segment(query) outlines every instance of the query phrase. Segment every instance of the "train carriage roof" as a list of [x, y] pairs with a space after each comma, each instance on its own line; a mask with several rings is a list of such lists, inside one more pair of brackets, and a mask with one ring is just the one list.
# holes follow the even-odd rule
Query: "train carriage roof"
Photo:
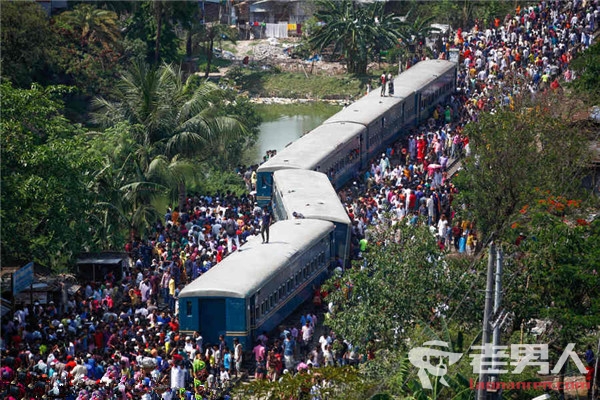
[[288, 214], [288, 218], [292, 218], [292, 212], [299, 212], [307, 218], [321, 219], [350, 225], [350, 220], [344, 208], [341, 203], [337, 194], [326, 175], [319, 172], [304, 170], [280, 170], [273, 173], [273, 180], [279, 194], [284, 207]]
[[306, 219], [302, 220], [288, 220], [275, 223], [270, 228], [270, 242], [262, 245], [260, 236], [250, 237], [247, 243], [238, 251], [234, 252], [217, 265], [185, 287], [179, 294], [179, 298], [198, 297], [221, 297], [244, 298], [258, 291], [267, 282], [298, 255], [308, 248], [322, 237], [333, 230], [333, 223], [326, 221]]
[[394, 97], [381, 97], [379, 88], [373, 90], [367, 95], [358, 100], [326, 120], [323, 124], [328, 124], [342, 121], [358, 123], [366, 126], [380, 119], [382, 114], [388, 109], [393, 107], [440, 76], [455, 68], [455, 64], [451, 62], [442, 60], [430, 60], [426, 61], [422, 61], [407, 70], [394, 79]]
[[334, 124], [322, 125], [316, 128], [277, 153], [277, 155], [264, 163], [259, 167], [258, 172], [270, 172], [282, 169], [306, 169], [311, 170], [316, 168], [333, 152], [339, 147], [344, 145], [349, 141], [357, 137], [365, 128], [361, 125], [349, 123]]

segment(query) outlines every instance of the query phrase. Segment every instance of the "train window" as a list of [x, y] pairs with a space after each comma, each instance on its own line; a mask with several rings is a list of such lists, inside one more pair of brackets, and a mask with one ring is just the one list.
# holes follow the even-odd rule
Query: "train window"
[[264, 300], [261, 305], [261, 313], [263, 316], [266, 312], [266, 303]]
[[297, 287], [300, 283], [300, 272], [297, 272], [295, 279], [295, 283]]
[[273, 308], [274, 304], [274, 296], [272, 295], [270, 295], [269, 300], [269, 309]]
[[192, 302], [190, 301], [186, 301], [186, 316], [191, 317], [192, 315]]
[[273, 300], [274, 304], [278, 304], [277, 303], [279, 300], [279, 292], [277, 291], [275, 291], [273, 295]]
[[258, 305], [255, 309], [255, 319], [259, 317], [260, 315], [260, 309]]
[[303, 278], [306, 279], [308, 274], [307, 273], [307, 269], [309, 268], [305, 267], [304, 266], [303, 273]]

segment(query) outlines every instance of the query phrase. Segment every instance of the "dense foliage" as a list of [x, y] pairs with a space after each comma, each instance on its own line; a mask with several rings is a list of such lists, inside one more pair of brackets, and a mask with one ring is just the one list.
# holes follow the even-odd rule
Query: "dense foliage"
[[366, 74], [368, 61], [373, 58], [374, 51], [395, 46], [400, 35], [399, 31], [401, 24], [400, 18], [392, 14], [385, 12], [384, 4], [380, 2], [366, 3], [359, 3], [348, 0], [337, 1], [321, 0], [319, 4], [319, 8], [315, 15], [324, 24], [316, 28], [309, 38], [309, 41], [314, 48], [322, 51], [329, 46], [333, 46], [332, 53], [343, 55], [343, 60], [347, 64], [349, 73]]
[[4, 266], [27, 260], [33, 260], [43, 265], [54, 267], [64, 267], [72, 257], [82, 251], [94, 248], [93, 236], [94, 222], [90, 217], [93, 202], [86, 187], [91, 179], [89, 174], [99, 165], [98, 160], [86, 153], [85, 139], [82, 128], [70, 123], [62, 114], [63, 108], [61, 97], [69, 91], [63, 87], [42, 87], [35, 85], [29, 90], [17, 89], [5, 82], [0, 88], [2, 115], [1, 156], [2, 182], [1, 200], [2, 230], [2, 257]]
[[581, 104], [568, 101], [562, 95], [548, 95], [534, 103], [522, 98], [511, 98], [512, 106], [500, 108], [493, 113], [483, 114], [477, 123], [467, 125], [465, 132], [469, 137], [474, 156], [463, 161], [463, 169], [454, 180], [461, 193], [459, 199], [467, 205], [470, 220], [475, 220], [482, 234], [481, 239], [494, 235], [502, 239], [509, 228], [513, 218], [525, 204], [531, 204], [537, 195], [534, 189], [549, 190], [555, 195], [572, 196], [578, 192], [584, 168], [589, 161], [587, 132], [571, 125], [571, 116], [583, 108]]
[[120, 249], [129, 234], [139, 234], [159, 216], [156, 206], [185, 198], [186, 186], [215, 189], [216, 182], [227, 182], [230, 188], [242, 187], [241, 180], [229, 172], [237, 165], [243, 151], [255, 140], [260, 122], [249, 100], [163, 62], [180, 61], [198, 54], [201, 41], [197, 2], [145, 1], [125, 4], [108, 2], [70, 4], [66, 11], [48, 16], [36, 2], [2, 2], [2, 176], [2, 253], [4, 263], [17, 264], [33, 259], [40, 264], [56, 268], [70, 265], [80, 251]]

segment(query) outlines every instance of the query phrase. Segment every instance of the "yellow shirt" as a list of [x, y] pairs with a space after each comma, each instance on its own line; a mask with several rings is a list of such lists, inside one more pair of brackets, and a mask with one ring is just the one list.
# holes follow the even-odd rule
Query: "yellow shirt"
[[173, 277], [171, 277], [169, 281], [169, 294], [172, 296], [176, 295], [175, 294], [175, 281]]
[[469, 246], [473, 246], [474, 242], [474, 236], [471, 234], [469, 234], [467, 238], [466, 245]]

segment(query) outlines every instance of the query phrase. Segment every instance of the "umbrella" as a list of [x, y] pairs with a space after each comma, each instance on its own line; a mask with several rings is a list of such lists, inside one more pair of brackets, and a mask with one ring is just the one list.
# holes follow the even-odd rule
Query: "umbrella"
[[297, 367], [297, 370], [300, 371], [303, 369], [308, 369], [308, 365], [306, 363], [302, 362], [300, 362]]

